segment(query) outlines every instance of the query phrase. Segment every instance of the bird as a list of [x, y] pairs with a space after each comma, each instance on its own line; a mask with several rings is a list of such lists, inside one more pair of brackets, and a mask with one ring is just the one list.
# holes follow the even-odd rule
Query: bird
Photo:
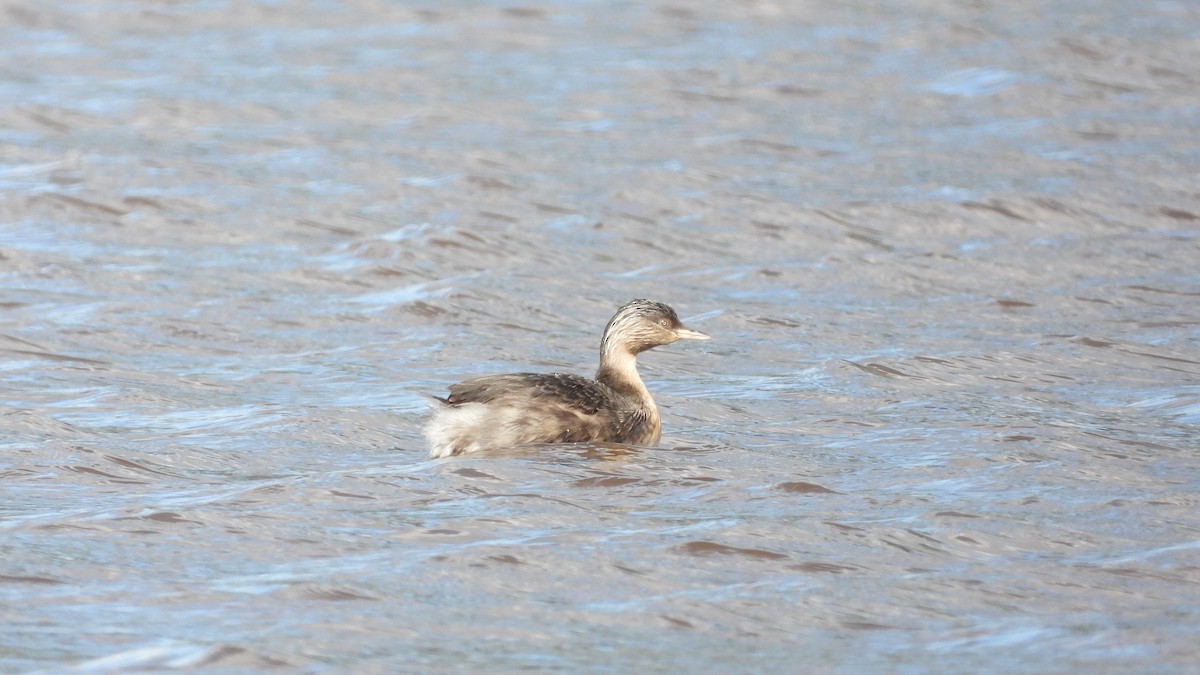
[[636, 356], [643, 351], [680, 340], [707, 340], [710, 336], [684, 326], [670, 305], [637, 298], [621, 306], [607, 324], [601, 338], [599, 367], [594, 378], [564, 373], [516, 373], [481, 377], [451, 385], [447, 397], [432, 396], [433, 412], [424, 430], [434, 459], [525, 445], [603, 442], [655, 447], [662, 436], [659, 410], [637, 371]]

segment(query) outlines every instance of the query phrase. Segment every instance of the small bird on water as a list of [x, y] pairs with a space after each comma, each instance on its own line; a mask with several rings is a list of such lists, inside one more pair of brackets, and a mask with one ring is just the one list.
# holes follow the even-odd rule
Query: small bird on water
[[606, 442], [650, 446], [658, 444], [662, 432], [658, 409], [636, 370], [637, 353], [682, 339], [707, 340], [709, 336], [684, 326], [671, 306], [639, 298], [622, 306], [607, 324], [601, 342], [600, 364], [595, 379], [560, 373], [522, 373], [481, 377], [452, 385], [448, 397], [436, 397], [434, 413], [424, 432], [431, 446], [431, 459], [522, 445], [582, 442]]

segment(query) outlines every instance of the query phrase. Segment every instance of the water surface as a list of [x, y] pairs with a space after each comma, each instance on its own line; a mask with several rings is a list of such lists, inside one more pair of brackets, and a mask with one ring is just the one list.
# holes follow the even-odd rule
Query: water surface
[[[343, 672], [552, 670], [601, 672], [884, 671], [1184, 672], [1200, 667], [1194, 642], [1200, 626], [1200, 435], [1200, 106], [1200, 13], [1188, 2], [1005, 3], [992, 6], [882, 0], [868, 3], [329, 3], [7, 3], [0, 44], [0, 671], [266, 669]], [[660, 448], [562, 447], [429, 462], [420, 431], [428, 395], [470, 376], [515, 370], [592, 372], [601, 327], [631, 297], [662, 299], [714, 339], [645, 353], [641, 368], [664, 413]]]

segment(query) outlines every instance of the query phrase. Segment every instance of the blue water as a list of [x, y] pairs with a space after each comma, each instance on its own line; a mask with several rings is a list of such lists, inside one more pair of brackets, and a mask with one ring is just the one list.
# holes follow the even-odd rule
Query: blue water
[[[1195, 670], [1200, 547], [1195, 454], [1200, 407], [1200, 203], [1195, 190], [1200, 124], [1195, 103], [1200, 17], [1188, 3], [1021, 3], [977, 8], [880, 1], [858, 5], [408, 4], [176, 3], [168, 6], [11, 4], [0, 34], [0, 621], [0, 672], [175, 670], [433, 671], [1180, 672]], [[431, 461], [421, 433], [429, 396], [466, 377], [514, 370], [592, 372], [601, 327], [631, 297], [662, 299], [714, 340], [646, 352], [639, 367], [664, 414], [659, 448], [569, 446]]]

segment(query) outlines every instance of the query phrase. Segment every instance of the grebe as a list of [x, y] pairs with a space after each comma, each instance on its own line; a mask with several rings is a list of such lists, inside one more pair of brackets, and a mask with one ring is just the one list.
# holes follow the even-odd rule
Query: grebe
[[521, 445], [581, 442], [611, 442], [654, 447], [660, 440], [661, 427], [658, 409], [636, 370], [637, 353], [682, 339], [707, 340], [709, 336], [684, 326], [671, 306], [639, 298], [622, 306], [607, 324], [601, 341], [600, 364], [595, 379], [571, 374], [522, 373], [482, 377], [451, 385], [449, 397], [436, 397], [434, 413], [424, 432], [431, 446], [431, 459]]

